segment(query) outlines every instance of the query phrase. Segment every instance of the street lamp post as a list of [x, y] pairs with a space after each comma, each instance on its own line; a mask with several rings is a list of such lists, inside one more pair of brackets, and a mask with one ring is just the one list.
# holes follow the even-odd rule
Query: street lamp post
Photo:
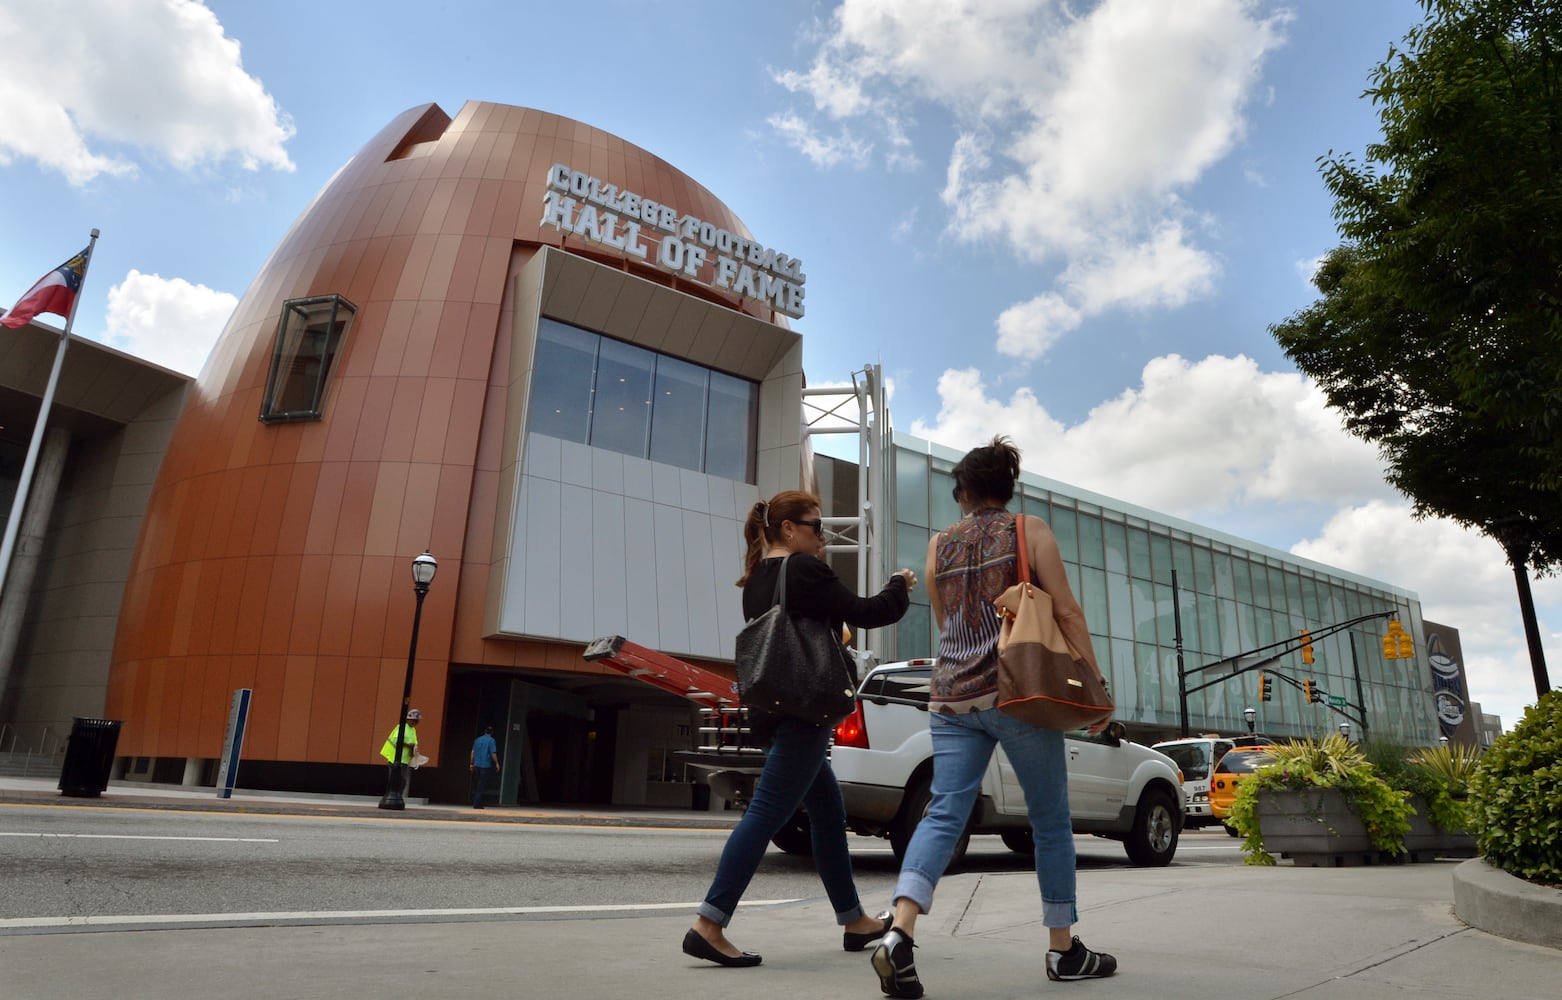
[[389, 768], [387, 789], [379, 804], [380, 809], [401, 811], [405, 809], [402, 778], [406, 764], [403, 760], [404, 744], [414, 669], [422, 606], [437, 569], [437, 560], [427, 550], [413, 559], [411, 567], [416, 598], [399, 724], [397, 731], [396, 752]]
[[1339, 724], [1339, 729], [1343, 737], [1348, 741], [1350, 738], [1351, 723], [1347, 720], [1342, 720]]
[[1255, 734], [1255, 730], [1256, 710], [1251, 706], [1247, 706], [1243, 712], [1248, 730], [1251, 735]]

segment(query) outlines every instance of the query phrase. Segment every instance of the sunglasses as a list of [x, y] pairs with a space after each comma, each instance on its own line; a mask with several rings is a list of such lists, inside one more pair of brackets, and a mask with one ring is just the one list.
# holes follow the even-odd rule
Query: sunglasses
[[816, 519], [792, 519], [794, 523], [811, 528], [815, 534], [822, 537], [823, 531], [823, 522], [821, 517]]

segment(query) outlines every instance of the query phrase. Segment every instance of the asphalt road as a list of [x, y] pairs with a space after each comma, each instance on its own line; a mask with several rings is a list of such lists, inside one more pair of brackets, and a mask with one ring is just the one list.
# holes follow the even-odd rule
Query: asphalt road
[[[693, 907], [708, 885], [727, 831], [431, 821], [426, 819], [244, 815], [133, 809], [6, 805], [0, 809], [0, 933], [29, 933], [60, 927], [48, 918], [146, 916], [150, 922], [220, 914], [204, 922], [221, 925], [247, 914], [287, 914], [299, 922], [356, 922], [377, 911], [418, 911], [419, 919], [565, 918], [616, 906], [632, 912]], [[810, 899], [823, 895], [810, 861], [772, 850], [748, 894], [751, 900]], [[852, 837], [859, 891], [869, 909], [887, 905], [897, 869], [886, 841]], [[1218, 829], [1184, 835], [1176, 865], [1241, 864], [1237, 843]], [[996, 837], [975, 837], [964, 871], [1018, 872], [1029, 870], [1029, 859], [1008, 852]], [[1126, 867], [1120, 844], [1098, 838], [1076, 837], [1083, 896], [1091, 871]]]

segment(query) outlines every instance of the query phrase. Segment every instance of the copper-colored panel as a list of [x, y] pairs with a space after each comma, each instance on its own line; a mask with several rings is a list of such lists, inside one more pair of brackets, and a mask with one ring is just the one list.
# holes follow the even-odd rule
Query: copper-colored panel
[[323, 615], [318, 651], [320, 655], [346, 655], [350, 654], [351, 628], [362, 561], [361, 557], [339, 556], [330, 560], [323, 600]]
[[177, 678], [176, 687], [181, 693], [178, 725], [173, 734], [172, 745], [160, 744], [159, 755], [170, 756], [190, 756], [195, 754], [200, 730], [200, 716], [205, 687], [205, 672], [210, 666], [209, 662], [199, 663], [191, 657], [171, 664], [170, 675]]
[[360, 570], [350, 640], [350, 654], [356, 656], [382, 655], [387, 631], [387, 604], [393, 584], [399, 583], [404, 572], [410, 589], [410, 556], [405, 560], [391, 556], [364, 557]]
[[460, 358], [471, 308], [470, 303], [458, 300], [444, 302], [438, 313], [435, 347], [429, 360], [426, 374], [433, 378], [454, 378], [459, 374]]
[[332, 560], [329, 556], [308, 555], [303, 557], [300, 571], [296, 579], [297, 587], [293, 604], [292, 627], [289, 637], [288, 653], [315, 653], [319, 651], [322, 626], [326, 612], [326, 584]]
[[419, 418], [413, 441], [411, 458], [413, 462], [439, 463], [445, 457], [445, 444], [450, 425], [451, 411], [456, 390], [456, 380], [428, 378], [424, 381], [422, 398], [419, 408]]
[[312, 510], [307, 523], [307, 531], [303, 551], [310, 553], [328, 553], [334, 550], [335, 534], [341, 510], [341, 502], [348, 472], [348, 463], [342, 462], [321, 463], [313, 500]]
[[220, 746], [225, 735], [227, 714], [233, 691], [238, 685], [232, 684], [228, 659], [209, 660], [204, 667], [201, 689], [201, 698], [195, 721], [196, 735], [189, 753], [193, 755], [200, 755], [202, 747], [215, 745]]
[[284, 656], [260, 655], [255, 658], [255, 679], [246, 734], [245, 754], [251, 758], [264, 760], [297, 759], [297, 754], [290, 756], [279, 756], [279, 732], [283, 710], [283, 698], [288, 658]]
[[278, 722], [278, 739], [277, 756], [281, 759], [304, 759], [306, 755], [314, 689], [317, 656], [292, 655], [285, 658], [283, 686], [281, 696], [281, 712]]
[[405, 556], [408, 561], [427, 547], [441, 563], [440, 573], [444, 571], [444, 561], [447, 556], [459, 554], [435, 548], [430, 526], [433, 522], [442, 471], [442, 466], [431, 464], [409, 464], [406, 485], [401, 501], [395, 546], [395, 551]]
[[[386, 734], [391, 731], [398, 717], [395, 710], [383, 717], [378, 710], [377, 690], [381, 659], [377, 657], [350, 657], [347, 661], [343, 704], [340, 717], [340, 728], [334, 760], [346, 763], [361, 764], [373, 763], [383, 766], [384, 761], [377, 755]], [[395, 707], [399, 711], [399, 690]]]
[[363, 548], [365, 555], [391, 556], [398, 554], [397, 541], [404, 500], [408, 487], [409, 467], [407, 463], [388, 463], [379, 463], [371, 510], [368, 515]]
[[293, 624], [293, 614], [304, 558], [297, 555], [279, 555], [273, 561], [268, 590], [266, 596], [258, 652], [283, 655], [289, 651], [289, 638]]
[[[318, 720], [341, 719], [346, 693], [348, 659], [344, 657], [322, 657], [314, 658], [311, 681], [312, 688], [308, 718]], [[337, 755], [339, 725], [317, 724], [309, 727], [305, 735], [303, 759], [314, 761], [334, 761]]]
[[338, 555], [350, 555], [363, 553], [368, 523], [374, 503], [379, 464], [370, 462], [351, 462], [348, 468], [348, 474], [344, 484], [341, 507], [333, 540], [333, 551]]

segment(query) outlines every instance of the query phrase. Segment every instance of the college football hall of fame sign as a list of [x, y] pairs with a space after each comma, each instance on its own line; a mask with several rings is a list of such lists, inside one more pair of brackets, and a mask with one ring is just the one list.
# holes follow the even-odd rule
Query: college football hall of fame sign
[[1468, 701], [1466, 678], [1458, 629], [1423, 620], [1423, 631], [1432, 678], [1432, 686], [1436, 712], [1441, 734], [1453, 742], [1472, 744], [1476, 743], [1476, 729]]

